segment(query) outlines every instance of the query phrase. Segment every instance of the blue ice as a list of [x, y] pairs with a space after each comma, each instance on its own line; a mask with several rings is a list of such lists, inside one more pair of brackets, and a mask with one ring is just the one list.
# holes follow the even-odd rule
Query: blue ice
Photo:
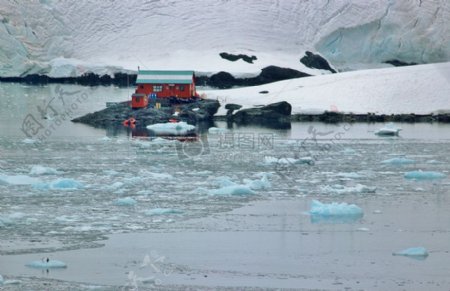
[[48, 262], [45, 260], [40, 260], [38, 261], [33, 261], [31, 262], [26, 264], [27, 267], [42, 269], [61, 268], [67, 268], [66, 262], [65, 264], [64, 262], [57, 260], [49, 260]]
[[396, 252], [393, 253], [394, 256], [405, 256], [421, 260], [424, 260], [429, 254], [426, 248], [422, 247], [412, 247], [410, 248], [409, 248]]
[[49, 183], [37, 183], [33, 185], [34, 188], [40, 190], [46, 190], [50, 189], [55, 190], [75, 190], [84, 188], [84, 184], [76, 180], [68, 178], [63, 178], [55, 180]]
[[137, 204], [137, 201], [134, 199], [130, 197], [127, 197], [123, 198], [119, 198], [114, 201], [114, 205], [119, 206], [132, 206]]
[[311, 222], [314, 223], [324, 222], [335, 223], [345, 223], [354, 222], [363, 217], [363, 210], [355, 204], [340, 203], [334, 202], [327, 204], [321, 202], [317, 200], [313, 200], [311, 204], [311, 208], [309, 213], [311, 217]]
[[446, 175], [442, 173], [438, 172], [430, 171], [409, 171], [411, 172], [407, 172], [404, 174], [404, 178], [409, 179], [422, 180], [426, 180], [441, 179], [446, 178]]
[[417, 161], [411, 159], [403, 158], [392, 158], [390, 159], [384, 160], [380, 163], [386, 164], [393, 165], [402, 165], [413, 164]]
[[256, 193], [252, 191], [249, 186], [245, 185], [229, 185], [231, 186], [220, 187], [222, 188], [210, 190], [209, 193], [210, 195], [239, 196], [252, 195]]

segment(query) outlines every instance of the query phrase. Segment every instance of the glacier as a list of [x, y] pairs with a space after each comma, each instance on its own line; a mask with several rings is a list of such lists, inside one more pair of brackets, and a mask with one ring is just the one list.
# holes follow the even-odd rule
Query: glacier
[[[145, 1], [141, 0], [93, 2], [74, 2], [50, 0], [42, 1], [28, 1], [21, 4], [6, 0], [0, 0], [0, 76], [22, 76], [28, 74], [45, 74], [56, 77], [75, 76], [91, 71], [98, 74], [111, 74], [118, 70], [136, 70], [137, 66], [148, 68], [190, 68], [200, 72], [217, 72], [218, 68], [229, 72], [258, 73], [261, 68], [271, 64], [301, 70], [308, 70], [299, 61], [305, 50], [317, 51], [340, 69], [354, 68], [361, 64], [377, 64], [394, 58], [407, 62], [426, 63], [448, 61], [450, 54], [450, 29], [446, 22], [450, 17], [450, 3], [445, 0], [413, 1], [390, 1], [386, 0], [366, 1], [345, 0], [341, 1], [240, 1], [236, 0], [224, 1]], [[231, 62], [220, 58], [219, 53], [224, 52], [256, 55], [258, 59], [252, 64], [241, 61]]]

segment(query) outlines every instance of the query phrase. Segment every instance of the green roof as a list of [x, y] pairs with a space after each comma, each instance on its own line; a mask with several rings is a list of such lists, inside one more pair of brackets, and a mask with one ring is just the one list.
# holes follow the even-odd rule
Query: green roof
[[195, 72], [191, 70], [181, 71], [176, 71], [154, 70], [139, 70], [136, 83], [139, 84], [167, 84], [165, 83], [172, 84], [188, 84], [192, 83], [192, 79]]

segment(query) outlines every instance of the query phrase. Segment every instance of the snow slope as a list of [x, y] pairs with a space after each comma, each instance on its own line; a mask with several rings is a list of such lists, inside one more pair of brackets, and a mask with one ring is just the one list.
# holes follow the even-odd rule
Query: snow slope
[[[205, 0], [184, 1], [180, 0], [81, 1], [37, 0], [0, 0], [0, 76], [14, 76], [32, 73], [42, 73], [54, 76], [75, 76], [90, 70], [100, 73], [111, 73], [121, 67], [134, 70], [139, 66], [150, 69], [171, 68], [193, 69], [199, 72], [215, 72], [223, 70], [235, 73], [256, 73], [266, 65], [276, 65], [304, 70], [299, 60], [305, 50], [317, 51], [343, 69], [356, 67], [360, 62], [364, 68], [391, 59], [398, 59], [409, 62], [437, 62], [450, 60], [450, 2], [446, 0], [374, 0], [368, 1], [346, 0], [332, 1], [326, 0], [304, 1], [254, 0], [250, 1], [230, 0], [213, 1]], [[221, 59], [218, 54], [223, 51], [231, 53], [243, 53], [258, 56], [256, 64], [248, 64], [242, 61], [232, 62]]]
[[[406, 113], [426, 114], [441, 110], [450, 112], [450, 62], [445, 63], [392, 68], [365, 70], [295, 79], [268, 84], [260, 86], [240, 88], [225, 90], [204, 91], [210, 99], [218, 99], [222, 104], [233, 103], [241, 104], [245, 108], [282, 101], [287, 101], [293, 106], [293, 113], [320, 113], [324, 111], [335, 111], [359, 113], [397, 114]], [[225, 115], [226, 111], [222, 105], [219, 110], [218, 115]], [[269, 94], [259, 94], [264, 90], [268, 90]]]

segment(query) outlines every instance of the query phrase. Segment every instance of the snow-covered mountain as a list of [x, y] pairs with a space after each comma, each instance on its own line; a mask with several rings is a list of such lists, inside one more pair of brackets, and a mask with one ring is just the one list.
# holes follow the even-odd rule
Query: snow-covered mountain
[[[142, 68], [188, 68], [203, 72], [215, 72], [223, 70], [235, 73], [254, 73], [268, 65], [277, 65], [302, 70], [306, 69], [299, 61], [306, 49], [319, 52], [340, 69], [373, 67], [387, 60], [396, 59], [406, 62], [426, 63], [450, 60], [450, 2], [446, 0], [374, 0], [368, 1], [334, 0], [252, 0], [248, 1], [232, 0], [196, 0], [192, 1], [172, 0], [89, 1], [35, 0], [0, 0], [0, 76], [15, 76], [33, 73], [43, 73], [55, 76], [79, 75], [90, 69], [98, 73], [112, 72], [120, 67], [135, 70], [139, 64]], [[242, 61], [230, 62], [219, 57], [219, 52], [241, 53], [258, 56], [253, 65]]]

